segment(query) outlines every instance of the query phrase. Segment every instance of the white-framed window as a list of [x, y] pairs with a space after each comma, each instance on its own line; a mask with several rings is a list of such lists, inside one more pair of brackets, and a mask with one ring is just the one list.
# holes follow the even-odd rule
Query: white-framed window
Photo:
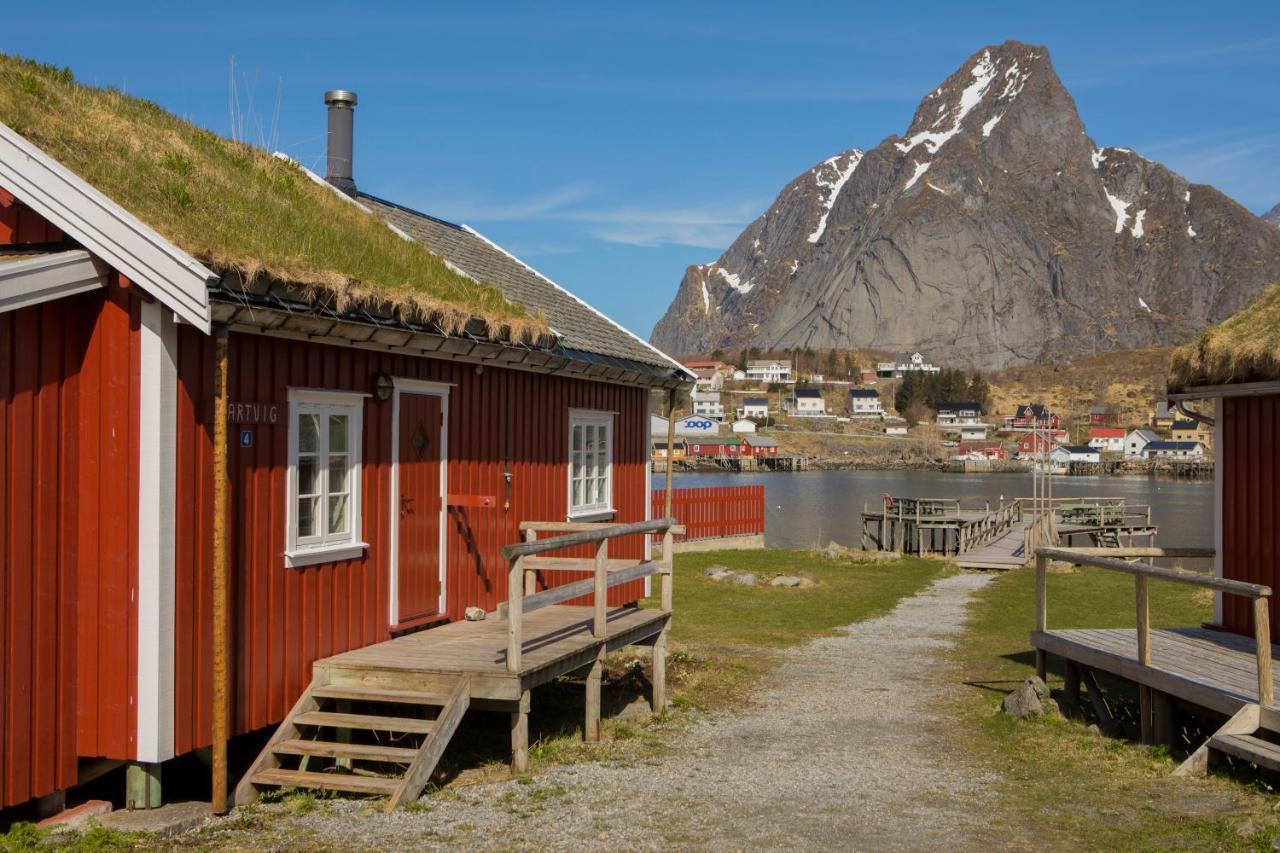
[[580, 520], [608, 516], [614, 513], [612, 485], [613, 441], [613, 413], [601, 411], [570, 409], [569, 433], [569, 518]]
[[367, 545], [362, 539], [361, 506], [361, 459], [363, 403], [367, 393], [289, 389], [288, 479], [287, 533], [285, 555], [287, 566], [294, 567], [354, 558], [362, 555]]

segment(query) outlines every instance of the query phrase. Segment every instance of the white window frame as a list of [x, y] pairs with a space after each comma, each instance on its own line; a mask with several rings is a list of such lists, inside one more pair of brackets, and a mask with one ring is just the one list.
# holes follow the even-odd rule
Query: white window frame
[[[369, 546], [363, 541], [362, 510], [362, 452], [364, 399], [370, 394], [358, 392], [290, 388], [288, 392], [289, 412], [285, 565], [290, 568], [351, 559], [361, 557]], [[323, 452], [324, 463], [316, 465], [320, 494], [327, 495], [328, 469], [328, 414], [344, 414], [348, 416], [348, 442], [349, 522], [347, 531], [342, 534], [320, 533], [300, 540], [297, 534], [298, 482], [298, 418], [302, 413], [319, 413], [321, 426], [318, 446]], [[320, 531], [327, 531], [328, 499], [322, 501], [323, 513], [318, 522]]]
[[[614, 463], [614, 421], [616, 413], [602, 410], [570, 409], [567, 439], [567, 463], [566, 472], [567, 518], [572, 521], [584, 521], [607, 520], [616, 514], [613, 473]], [[601, 426], [605, 428], [606, 451], [605, 486], [607, 501], [602, 504], [592, 504], [575, 507], [573, 500], [573, 443], [574, 429], [579, 426]]]

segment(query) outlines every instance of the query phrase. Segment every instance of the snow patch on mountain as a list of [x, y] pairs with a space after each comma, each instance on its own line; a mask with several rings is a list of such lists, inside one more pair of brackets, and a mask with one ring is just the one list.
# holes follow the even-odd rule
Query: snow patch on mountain
[[[899, 151], [908, 153], [920, 144], [924, 144], [930, 154], [934, 154], [950, 139], [960, 131], [963, 120], [971, 110], [981, 102], [996, 75], [996, 70], [989, 51], [985, 51], [971, 70], [974, 81], [962, 91], [955, 116], [949, 129], [939, 131], [929, 130], [918, 133], [901, 143], [895, 144]], [[939, 115], [930, 127], [937, 127], [944, 119], [947, 111], [940, 111]]]
[[704, 307], [704, 313], [709, 314], [710, 312], [710, 295], [704, 278], [701, 286], [701, 290]]
[[825, 231], [829, 215], [842, 189], [854, 173], [862, 159], [864, 153], [858, 149], [854, 149], [847, 154], [849, 161], [842, 170], [839, 166], [839, 160], [843, 155], [836, 155], [824, 161], [815, 173], [815, 182], [820, 189], [826, 191], [820, 202], [823, 211], [814, 230], [806, 239], [811, 243], [817, 243]]
[[916, 163], [915, 172], [904, 188], [904, 190], [909, 189], [926, 173], [932, 162]]
[[1139, 210], [1135, 217], [1135, 221], [1132, 231], [1134, 237], [1140, 239], [1144, 234], [1143, 223], [1146, 212], [1146, 208]]
[[1104, 188], [1105, 193], [1108, 201], [1116, 215], [1115, 233], [1120, 234], [1124, 229], [1127, 223], [1128, 215], [1127, 211], [1130, 204], [1114, 196]]

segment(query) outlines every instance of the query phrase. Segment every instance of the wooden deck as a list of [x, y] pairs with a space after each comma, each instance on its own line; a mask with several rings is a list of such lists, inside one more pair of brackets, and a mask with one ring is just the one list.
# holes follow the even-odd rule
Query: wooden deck
[[508, 621], [493, 616], [481, 621], [459, 621], [316, 661], [314, 675], [325, 674], [329, 685], [378, 686], [397, 689], [438, 691], [464, 676], [470, 677], [472, 705], [519, 702], [525, 691], [594, 663], [602, 646], [606, 652], [656, 639], [670, 619], [670, 611], [625, 607], [608, 610], [604, 639], [593, 637], [594, 607], [555, 605], [524, 615], [519, 671], [509, 673], [507, 663]]
[[[1247, 704], [1259, 702], [1255, 640], [1251, 638], [1200, 628], [1179, 628], [1150, 630], [1150, 665], [1139, 663], [1137, 629], [1088, 629], [1035, 631], [1030, 638], [1034, 648], [1080, 665], [1107, 672], [1168, 695], [1223, 714], [1233, 715]], [[1276, 658], [1280, 648], [1271, 644], [1271, 658]]]
[[1010, 569], [1022, 567], [1029, 561], [1031, 555], [1026, 552], [1026, 542], [1027, 532], [1033, 523], [1032, 517], [1027, 515], [990, 542], [955, 557], [956, 564], [963, 568], [980, 569]]

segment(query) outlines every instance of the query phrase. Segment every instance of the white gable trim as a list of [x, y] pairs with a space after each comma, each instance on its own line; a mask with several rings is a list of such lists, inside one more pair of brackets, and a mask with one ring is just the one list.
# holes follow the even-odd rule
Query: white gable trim
[[206, 286], [218, 279], [216, 275], [3, 123], [0, 123], [0, 185], [70, 236], [95, 255], [160, 300], [183, 319], [207, 333], [210, 328], [210, 313]]
[[6, 312], [66, 297], [105, 286], [107, 282], [107, 268], [84, 250], [71, 250], [0, 264], [0, 313]]

